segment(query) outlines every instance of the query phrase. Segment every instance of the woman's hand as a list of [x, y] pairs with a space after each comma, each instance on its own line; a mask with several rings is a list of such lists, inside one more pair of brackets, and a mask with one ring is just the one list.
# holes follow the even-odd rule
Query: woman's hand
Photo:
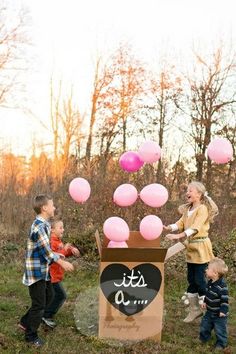
[[178, 240], [183, 238], [187, 235], [183, 232], [182, 233], [176, 234], [167, 234], [166, 237], [168, 240]]

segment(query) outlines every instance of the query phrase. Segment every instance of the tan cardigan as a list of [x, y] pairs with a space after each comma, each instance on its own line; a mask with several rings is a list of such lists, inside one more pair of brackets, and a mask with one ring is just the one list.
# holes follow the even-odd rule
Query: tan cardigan
[[176, 223], [180, 232], [182, 232], [188, 228], [195, 229], [197, 233], [189, 237], [184, 242], [186, 249], [186, 262], [191, 263], [201, 264], [209, 262], [214, 256], [212, 249], [212, 245], [208, 235], [210, 225], [208, 215], [208, 211], [207, 207], [202, 203], [200, 206], [196, 208], [192, 214], [188, 217], [188, 208], [184, 211], [182, 216]]

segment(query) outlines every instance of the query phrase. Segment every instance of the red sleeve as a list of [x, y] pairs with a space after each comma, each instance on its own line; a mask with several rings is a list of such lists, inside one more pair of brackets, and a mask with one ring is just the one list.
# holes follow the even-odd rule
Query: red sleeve
[[62, 249], [57, 250], [58, 253], [62, 254], [66, 257], [73, 255], [72, 254], [72, 252], [70, 248], [66, 250], [64, 248]]
[[62, 248], [61, 245], [62, 244], [60, 240], [56, 239], [53, 237], [51, 237], [50, 243], [52, 251], [59, 253], [65, 256], [66, 257], [71, 256], [72, 254], [72, 252], [70, 248], [67, 250], [64, 249], [66, 248]]
[[64, 253], [63, 254], [67, 257], [72, 255], [72, 251], [71, 248], [68, 248], [67, 251], [64, 249], [63, 248]]
[[63, 249], [59, 249], [58, 252], [59, 253], [65, 256], [66, 256], [66, 251]]

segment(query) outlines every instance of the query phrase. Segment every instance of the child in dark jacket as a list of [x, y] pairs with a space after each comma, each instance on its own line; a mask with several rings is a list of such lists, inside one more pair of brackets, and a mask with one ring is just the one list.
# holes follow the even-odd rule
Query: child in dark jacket
[[207, 289], [204, 301], [202, 308], [206, 309], [206, 313], [202, 319], [200, 327], [200, 341], [203, 343], [207, 342], [211, 337], [211, 332], [214, 328], [216, 339], [215, 350], [223, 350], [227, 345], [227, 319], [229, 311], [228, 296], [228, 288], [226, 283], [223, 277], [227, 272], [228, 268], [224, 261], [218, 258], [214, 258], [214, 259], [210, 261], [206, 272], [207, 277], [209, 280], [207, 285]]
[[[64, 276], [64, 272], [63, 268], [59, 264], [53, 263], [50, 267], [50, 274], [54, 292], [54, 296], [53, 300], [46, 309], [44, 314], [43, 321], [46, 325], [52, 328], [56, 327], [56, 323], [53, 318], [65, 301], [67, 296], [64, 288], [62, 282]], [[50, 245], [52, 250], [63, 257], [67, 257], [73, 255], [79, 257], [80, 253], [77, 248], [68, 243], [64, 245], [62, 239], [64, 231], [64, 227], [63, 222], [59, 217], [51, 222], [51, 230]]]

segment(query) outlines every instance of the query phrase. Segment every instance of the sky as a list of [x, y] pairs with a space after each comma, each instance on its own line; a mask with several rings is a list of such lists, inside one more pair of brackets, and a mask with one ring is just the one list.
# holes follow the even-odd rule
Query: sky
[[154, 67], [159, 57], [163, 55], [171, 57], [178, 63], [188, 62], [193, 45], [202, 50], [210, 50], [220, 38], [227, 41], [235, 38], [236, 30], [234, 4], [234, 0], [98, 0], [10, 0], [6, 3], [16, 9], [22, 5], [28, 8], [30, 19], [28, 29], [33, 46], [28, 53], [30, 60], [30, 67], [25, 77], [27, 105], [32, 114], [24, 112], [20, 109], [0, 109], [0, 116], [5, 121], [0, 131], [0, 146], [10, 146], [13, 152], [19, 154], [27, 154], [31, 149], [32, 141], [49, 140], [49, 130], [43, 128], [41, 122], [50, 128], [49, 119], [49, 81], [52, 74], [55, 79], [61, 78], [68, 87], [73, 84], [75, 95], [82, 110], [86, 111], [89, 107], [89, 99], [92, 85], [93, 67], [97, 54], [101, 53], [107, 55], [118, 46], [121, 41], [127, 41], [132, 45], [138, 57]]

